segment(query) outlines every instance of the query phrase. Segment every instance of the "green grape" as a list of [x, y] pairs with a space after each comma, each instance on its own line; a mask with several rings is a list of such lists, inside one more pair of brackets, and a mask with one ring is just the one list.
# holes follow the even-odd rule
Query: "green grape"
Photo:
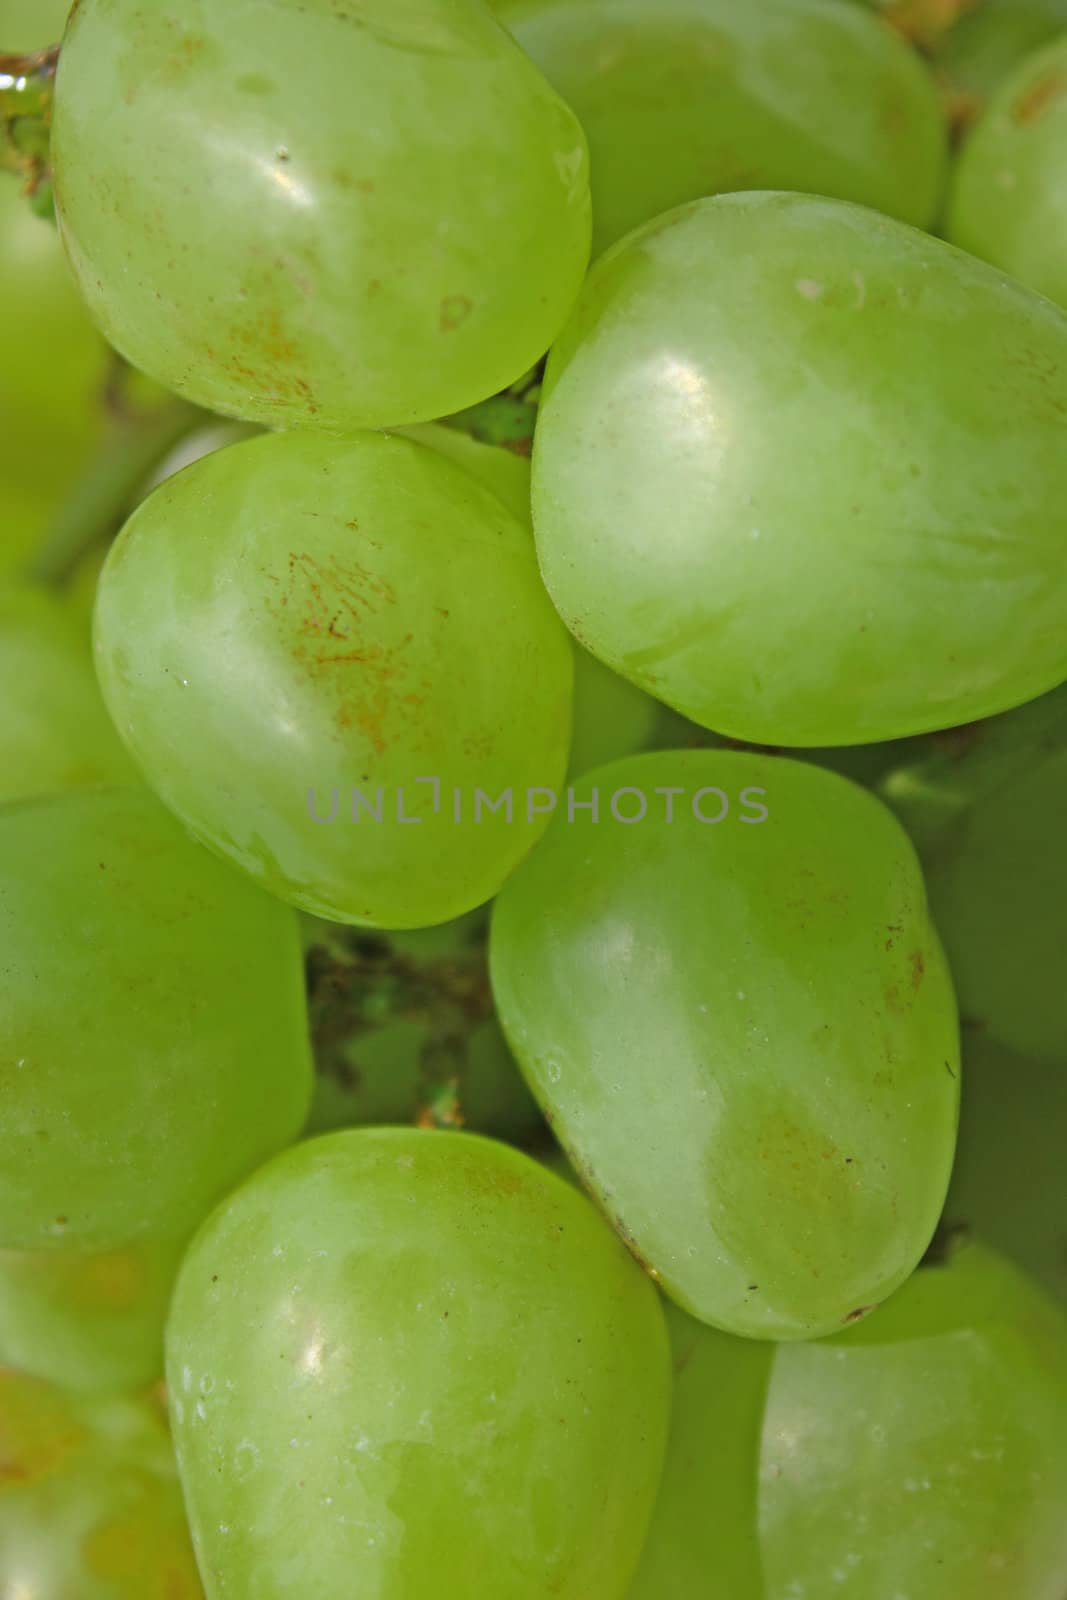
[[174, 1281], [187, 1239], [160, 1243], [154, 1239], [102, 1254], [84, 1254], [58, 1250], [0, 1251], [0, 1364], [81, 1391], [116, 1392], [148, 1384], [161, 1376], [163, 1368], [163, 1331]]
[[964, 1069], [966, 1088], [963, 1098], [958, 1149], [945, 1212], [950, 1225], [965, 1227], [1004, 1253], [1060, 1299], [1067, 1302], [1067, 1187], [1064, 1182], [1064, 1151], [1067, 1146], [1067, 1075], [1062, 1064], [1035, 1063], [1006, 1051], [977, 1029], [964, 1029]]
[[674, 1417], [664, 1480], [650, 1536], [629, 1600], [699, 1597], [704, 1600], [965, 1600], [1060, 1600], [1067, 1579], [1067, 1319], [1008, 1263], [978, 1245], [963, 1245], [941, 1265], [926, 1266], [869, 1322], [819, 1343], [757, 1346], [716, 1333], [672, 1310], [669, 1317], [676, 1371]]
[[1067, 0], [983, 0], [965, 11], [938, 46], [934, 59], [939, 73], [950, 88], [959, 122], [969, 125], [1017, 64], [1067, 30]]
[[53, 791], [133, 781], [134, 770], [104, 708], [93, 672], [88, 638], [75, 612], [43, 591], [20, 588], [0, 589], [0, 679], [4, 686], [3, 716], [0, 720], [0, 803]]
[[[966, 142], [956, 164], [945, 231], [955, 243], [998, 266], [1059, 305], [1067, 307], [1067, 212], [1064, 174], [1067, 133], [1067, 37], [1062, 37], [1028, 58], [1002, 83]], [[1055, 357], [1049, 352], [1040, 369], [1043, 378], [1054, 372]]]
[[[666, 1313], [675, 1373], [672, 1417], [665, 1469], [648, 1539], [627, 1600], [779, 1600], [763, 1585], [756, 1502], [760, 1470], [760, 1425], [774, 1359], [795, 1347], [736, 1338], [703, 1325], [668, 1303]], [[807, 1590], [786, 1591], [781, 1600], [809, 1600]], [[822, 1592], [815, 1588], [809, 1599], [822, 1600]]]
[[136, 1396], [87, 1401], [15, 1372], [0, 1371], [0, 1592], [6, 1600], [201, 1600], [202, 1593], [187, 1529], [171, 1444], [161, 1406], [152, 1398]]
[[596, 255], [634, 228], [684, 202], [729, 190], [800, 190], [860, 202], [924, 227], [934, 221], [947, 168], [945, 124], [933, 79], [919, 58], [893, 33], [836, 0], [769, 0], [739, 5], [733, 0], [494, 0], [500, 18], [580, 118], [590, 144]]
[[63, 1249], [86, 1254], [187, 1235], [235, 1181], [298, 1134], [307, 1111], [310, 1073], [296, 918], [196, 847], [150, 796], [139, 790], [103, 790], [8, 806], [0, 812], [0, 1246], [7, 1250]]
[[52, 146], [60, 223], [76, 274], [98, 324], [126, 358], [173, 389], [217, 411], [264, 423], [342, 429], [423, 421], [464, 408], [508, 386], [545, 352], [575, 299], [588, 258], [590, 219], [585, 141], [577, 121], [494, 20], [482, 0], [229, 0], [146, 7], [138, 0], [82, 0], [66, 34], [57, 82]]
[[946, 947], [964, 1016], [1014, 1051], [1040, 1059], [1067, 1062], [1067, 995], [1063, 983], [1063, 911], [1067, 898], [1067, 846], [1063, 827], [1067, 800], [1067, 690], [1066, 686], [1026, 706], [948, 738], [923, 760], [902, 767], [885, 778], [881, 792], [910, 830], [925, 865], [932, 912]]
[[554, 789], [563, 775], [568, 744], [573, 672], [569, 644], [539, 581], [532, 542], [497, 498], [444, 458], [405, 439], [367, 434], [342, 442], [307, 434], [263, 437], [213, 455], [162, 486], [132, 517], [101, 578], [96, 621], [98, 671], [112, 715], [154, 788], [198, 836], [300, 908], [330, 920], [399, 929], [449, 920], [488, 900], [542, 833], [548, 804], [529, 790]]
[[545, 581], [564, 619], [582, 643], [607, 664], [692, 719], [733, 737], [771, 745], [844, 745], [876, 742], [956, 724], [1018, 704], [1067, 678], [1067, 570], [1062, 557], [1067, 478], [1062, 419], [1067, 407], [1067, 320], [1048, 303], [945, 244], [856, 206], [794, 194], [745, 194], [698, 202], [636, 233], [598, 264], [548, 367], [534, 454], [533, 517]]
[[951, 1168], [958, 1103], [958, 1040], [952, 992], [913, 849], [890, 813], [872, 795], [821, 769], [770, 757], [712, 750], [634, 756], [583, 779], [538, 849], [496, 901], [491, 944], [491, 978], [501, 1022], [528, 1081], [580, 1173], [620, 1232], [670, 1296], [700, 1319], [751, 1338], [801, 1338], [826, 1334], [872, 1309], [902, 1283], [924, 1253], [940, 1213]]
[[376, 1129], [344, 1132], [305, 1143], [272, 1162], [222, 1206], [200, 1233], [183, 1265], [168, 1331], [167, 1365], [179, 1465], [208, 1600], [238, 1594], [259, 1600], [349, 1594], [464, 1600], [622, 1600], [636, 1565], [658, 1485], [667, 1428], [670, 1376], [666, 1335], [655, 1291], [581, 1195], [522, 1154], [490, 1140], [418, 1130]]
[[351, 930], [309, 920], [305, 935], [311, 1033], [318, 1077], [308, 1131], [316, 1133], [354, 1125], [400, 1123], [467, 1128], [519, 1143], [534, 1141], [545, 1131], [540, 1112], [516, 1067], [496, 1020], [488, 979], [485, 917], [477, 914], [432, 930], [384, 934]]

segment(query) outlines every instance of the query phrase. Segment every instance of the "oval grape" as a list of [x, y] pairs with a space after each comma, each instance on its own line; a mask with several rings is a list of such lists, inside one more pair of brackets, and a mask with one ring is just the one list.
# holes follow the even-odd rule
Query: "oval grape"
[[635, 757], [598, 770], [575, 787], [575, 806], [559, 812], [542, 844], [497, 899], [492, 930], [491, 975], [501, 1021], [526, 1076], [585, 1183], [668, 1294], [696, 1316], [731, 1332], [758, 1338], [805, 1338], [826, 1334], [870, 1311], [902, 1283], [921, 1257], [938, 1221], [951, 1169], [958, 1104], [958, 1037], [952, 988], [927, 910], [919, 865], [905, 833], [876, 798], [822, 769], [768, 757], [696, 750]]
[[1067, 308], [1067, 230], [1064, 171], [1067, 154], [1067, 42], [1061, 28], [1053, 43], [1029, 56], [1001, 84], [964, 145], [956, 165], [947, 214], [946, 235], [957, 244], [1006, 271], [1031, 288]]
[[438, 454], [404, 439], [367, 434], [341, 442], [310, 435], [271, 435], [216, 453], [160, 487], [129, 521], [102, 576], [96, 612], [97, 669], [111, 714], [155, 790], [200, 838], [294, 905], [330, 920], [397, 929], [435, 924], [460, 916], [489, 899], [543, 830], [548, 814], [528, 805], [527, 790], [558, 785], [565, 768], [570, 729], [573, 672], [569, 642], [541, 586], [531, 541], [495, 496]]
[[933, 223], [947, 170], [945, 125], [934, 82], [918, 56], [885, 26], [836, 0], [764, 0], [743, 6], [727, 0], [495, 0], [500, 18], [579, 117], [590, 141], [595, 253], [674, 206], [713, 194], [742, 189], [800, 190], [863, 203], [922, 227]]
[[637, 1562], [662, 1467], [670, 1380], [666, 1335], [655, 1291], [582, 1196], [515, 1150], [470, 1135], [378, 1128], [309, 1140], [267, 1166], [220, 1208], [195, 1241], [181, 1273], [168, 1333], [168, 1377], [180, 1469], [209, 1600], [235, 1592], [283, 1600], [294, 1572], [308, 1594], [491, 1595], [494, 1600], [622, 1600]]
[[874, 1319], [831, 1339], [809, 1344], [757, 1346], [720, 1335], [672, 1309], [669, 1316], [676, 1371], [674, 1417], [664, 1480], [649, 1540], [629, 1600], [700, 1594], [708, 1600], [796, 1600], [836, 1594], [860, 1600], [1055, 1600], [1067, 1582], [1067, 1319], [1025, 1277], [991, 1251], [974, 1244], [958, 1247], [943, 1264], [924, 1266]]
[[954, 249], [869, 210], [800, 195], [747, 193], [698, 202], [633, 235], [598, 264], [549, 363], [534, 455], [534, 521], [544, 577], [561, 614], [578, 639], [609, 665], [694, 720], [735, 738], [789, 746], [867, 743], [950, 726], [1024, 702], [1067, 678], [1067, 568], [1063, 561], [1067, 472], [1062, 436], [1067, 400], [1067, 320], [1050, 304]]
[[89, 308], [112, 343], [135, 365], [198, 404], [255, 422], [338, 430], [430, 420], [481, 400], [520, 377], [544, 353], [571, 307], [587, 263], [590, 229], [586, 147], [578, 122], [478, 0], [226, 0], [184, 0], [179, 10], [144, 7], [139, 0], [80, 0], [65, 37], [57, 81], [52, 145], [60, 227]]

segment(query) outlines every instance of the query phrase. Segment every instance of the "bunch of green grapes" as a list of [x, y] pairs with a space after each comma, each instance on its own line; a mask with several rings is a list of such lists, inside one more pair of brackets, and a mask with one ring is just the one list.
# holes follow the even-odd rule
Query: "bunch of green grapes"
[[838, 1593], [848, 1600], [1052, 1600], [1062, 1592], [1067, 1551], [1067, 1317], [1014, 1268], [983, 1246], [949, 1244], [943, 1260], [922, 1267], [875, 1319], [816, 1344], [761, 1345], [728, 1338], [671, 1309], [668, 1318], [675, 1360], [675, 1404], [667, 1465], [651, 1533], [629, 1600], [698, 1595], [713, 1600], [818, 1600]]
[[747, 194], [701, 201], [646, 226], [599, 261], [549, 362], [534, 455], [534, 524], [545, 583], [569, 628], [605, 663], [694, 720], [734, 738], [790, 747], [875, 742], [952, 725], [1022, 703], [1067, 676], [1067, 570], [1062, 559], [1067, 474], [1061, 434], [1067, 403], [1067, 322], [1054, 307], [963, 253], [866, 209], [793, 194]]
[[495, 9], [518, 41], [579, 117], [590, 141], [595, 254], [668, 209], [705, 196], [732, 190], [793, 189], [864, 203], [919, 226], [932, 224], [940, 199], [945, 163], [945, 127], [933, 79], [918, 57], [887, 29], [837, 0], [764, 0], [747, 6], [724, 0], [495, 0]]
[[956, 164], [947, 215], [946, 233], [955, 243], [998, 266], [1059, 305], [1067, 308], [1067, 226], [1064, 197], [1067, 127], [1067, 15], [1053, 41], [1027, 58], [1000, 84], [966, 142]]
[[691, 751], [633, 757], [587, 775], [541, 845], [496, 901], [490, 971], [502, 1023], [528, 1081], [584, 1182], [669, 1296], [698, 1318], [735, 1333], [763, 1339], [818, 1337], [868, 1314], [904, 1281], [925, 1251], [940, 1214], [952, 1164], [959, 1088], [956, 1016], [950, 980], [926, 907], [918, 861], [902, 829], [874, 796], [815, 766], [740, 753]]
[[492, 1595], [495, 1600], [622, 1600], [639, 1556], [663, 1467], [671, 1372], [663, 1318], [653, 1286], [581, 1194], [519, 1152], [472, 1135], [366, 1128], [315, 1139], [273, 1161], [220, 1208], [195, 1240], [179, 1279], [168, 1339], [168, 1374], [178, 1456], [198, 1557], [214, 1594], [255, 1593], [259, 1600], [282, 1600], [297, 1580], [307, 1594], [376, 1593], [407, 1597]]
[[1067, 0], [76, 0], [0, 0], [0, 168], [22, 167], [0, 198], [0, 1600], [1051, 1600], [1067, 1595], [1067, 1078], [1061, 948], [1067, 889], [1067, 316], [1060, 147], [1067, 140]]
[[202, 1600], [202, 1591], [192, 1550], [163, 1407], [156, 1396], [109, 1397], [87, 1400], [9, 1370], [0, 1369], [0, 1591], [7, 1600]]
[[933, 914], [946, 945], [964, 1017], [1016, 1053], [1054, 1062], [1067, 1062], [1067, 998], [1062, 981], [1063, 912], [1067, 899], [1067, 840], [1063, 829], [1067, 804], [1067, 687], [936, 743], [921, 759], [904, 764], [884, 778], [881, 791], [911, 831], [924, 863]]

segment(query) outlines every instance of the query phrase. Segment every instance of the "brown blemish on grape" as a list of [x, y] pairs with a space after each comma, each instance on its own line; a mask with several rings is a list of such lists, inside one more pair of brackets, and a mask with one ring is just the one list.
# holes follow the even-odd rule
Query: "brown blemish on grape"
[[877, 1309], [877, 1305], [873, 1304], [858, 1308], [850, 1312], [843, 1320], [843, 1325], [848, 1325], [858, 1321], [864, 1318]]
[[440, 331], [445, 332], [454, 331], [467, 320], [473, 309], [473, 303], [470, 298], [464, 295], [450, 295], [441, 300], [440, 313]]
[[911, 981], [913, 990], [917, 992], [922, 984], [925, 972], [925, 959], [922, 950], [913, 951], [910, 958], [911, 966]]
[[1012, 107], [1011, 116], [1017, 125], [1027, 126], [1038, 120], [1067, 90], [1067, 72], [1061, 67], [1043, 75]]

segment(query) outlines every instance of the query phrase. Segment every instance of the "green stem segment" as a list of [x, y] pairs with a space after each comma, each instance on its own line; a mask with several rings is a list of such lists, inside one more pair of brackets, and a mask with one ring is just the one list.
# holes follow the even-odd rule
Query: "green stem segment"
[[56, 45], [45, 50], [28, 54], [0, 54], [0, 168], [20, 175], [36, 207], [45, 216], [51, 211], [52, 199], [49, 157], [54, 87], [60, 47]]

